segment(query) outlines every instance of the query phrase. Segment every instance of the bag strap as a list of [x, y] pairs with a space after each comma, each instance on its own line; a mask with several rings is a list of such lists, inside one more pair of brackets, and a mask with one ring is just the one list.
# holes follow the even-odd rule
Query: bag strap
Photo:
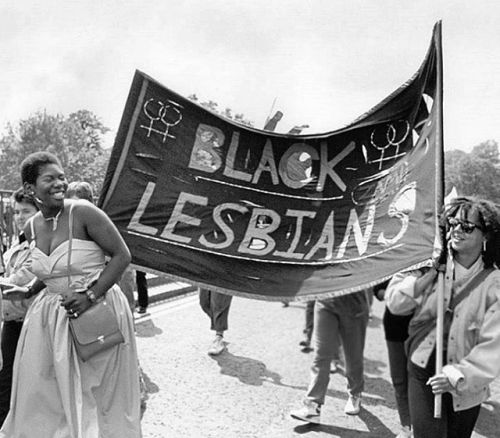
[[74, 203], [72, 202], [70, 206], [69, 213], [69, 223], [68, 221], [69, 228], [68, 247], [67, 268], [68, 289], [70, 288], [71, 280], [71, 272], [70, 268], [71, 264], [72, 246], [73, 230], [73, 209]]
[[449, 304], [447, 311], [453, 312], [457, 305], [469, 296], [471, 292], [487, 278], [492, 271], [496, 270], [493, 268], [488, 268], [482, 270], [478, 273], [468, 282], [464, 288], [458, 295], [454, 294]]
[[36, 238], [35, 234], [34, 223], [34, 216], [33, 216], [28, 219], [30, 227], [31, 235], [32, 242], [33, 240], [34, 242]]

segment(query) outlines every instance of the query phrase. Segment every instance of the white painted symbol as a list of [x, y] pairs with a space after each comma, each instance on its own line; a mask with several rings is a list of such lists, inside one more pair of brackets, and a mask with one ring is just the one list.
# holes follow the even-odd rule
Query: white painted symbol
[[169, 133], [170, 128], [177, 125], [182, 119], [182, 115], [178, 108], [183, 108], [175, 102], [169, 100], [167, 104], [153, 98], [149, 98], [146, 102], [143, 107], [144, 114], [147, 116], [150, 121], [148, 126], [144, 125], [140, 125], [140, 127], [147, 130], [147, 137], [149, 138], [152, 132], [159, 134], [163, 137], [162, 141], [164, 144], [168, 136], [170, 138], [175, 138], [175, 136]]
[[[368, 163], [379, 163], [379, 170], [381, 170], [384, 161], [395, 159], [405, 155], [407, 153], [399, 153], [400, 146], [408, 137], [410, 130], [410, 126], [407, 120], [399, 122], [405, 127], [402, 130], [397, 128], [402, 125], [396, 126], [392, 123], [386, 125], [385, 140], [384, 138], [385, 144], [375, 144], [375, 136], [377, 128], [373, 130], [370, 136], [370, 141], [371, 145], [381, 152], [380, 158], [371, 161]], [[385, 151], [391, 147], [396, 147], [394, 154], [389, 156], [385, 156]], [[405, 131], [403, 135], [401, 135], [401, 131]]]

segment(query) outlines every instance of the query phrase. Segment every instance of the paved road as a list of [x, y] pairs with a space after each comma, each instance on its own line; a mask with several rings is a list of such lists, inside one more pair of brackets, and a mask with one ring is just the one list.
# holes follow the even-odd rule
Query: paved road
[[[149, 394], [146, 411], [142, 421], [144, 438], [271, 438], [368, 437], [383, 438], [395, 436], [398, 431], [398, 419], [389, 375], [381, 322], [383, 304], [375, 301], [373, 309], [374, 313], [369, 325], [365, 359], [366, 388], [361, 415], [352, 417], [344, 414], [343, 409], [346, 400], [345, 379], [342, 374], [332, 375], [322, 416], [323, 425], [309, 426], [289, 418], [288, 411], [297, 406], [307, 387], [311, 356], [300, 351], [298, 346], [304, 317], [304, 304], [293, 303], [286, 309], [279, 303], [234, 298], [229, 320], [230, 328], [226, 335], [229, 350], [215, 359], [205, 354], [212, 339], [208, 319], [199, 308], [197, 295], [192, 293], [186, 297], [150, 306], [148, 314], [136, 319], [138, 345], [141, 365], [145, 373]], [[500, 437], [500, 384], [495, 382], [492, 400], [483, 405], [474, 438], [489, 438]]]

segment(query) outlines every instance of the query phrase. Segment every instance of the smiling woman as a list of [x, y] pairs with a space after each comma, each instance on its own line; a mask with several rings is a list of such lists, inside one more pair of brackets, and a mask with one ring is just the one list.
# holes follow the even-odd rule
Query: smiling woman
[[[132, 316], [126, 299], [116, 283], [130, 261], [130, 253], [112, 222], [102, 211], [89, 202], [65, 199], [67, 182], [59, 160], [50, 153], [41, 152], [29, 155], [20, 166], [25, 191], [33, 196], [40, 210], [26, 225], [25, 232], [31, 244], [31, 270], [39, 280], [30, 288], [10, 293], [9, 297], [30, 296], [39, 292], [28, 312], [21, 334], [14, 367], [18, 371], [13, 383], [11, 409], [0, 433], [0, 437], [42, 436], [47, 437], [63, 436], [72, 438], [98, 436], [135, 438], [140, 437], [140, 412], [138, 364]], [[116, 317], [125, 342], [101, 352], [84, 362], [77, 356], [69, 328], [69, 318], [77, 318], [103, 299]], [[105, 254], [109, 256], [109, 261], [105, 264]]]
[[[415, 438], [441, 437], [466, 438], [471, 437], [482, 403], [489, 395], [488, 385], [500, 374], [500, 272], [497, 268], [500, 263], [500, 219], [498, 209], [491, 202], [473, 198], [461, 197], [453, 200], [444, 212], [441, 223], [446, 235], [448, 253], [444, 267], [444, 289], [445, 306], [443, 368], [441, 373], [435, 374], [437, 294], [437, 269], [431, 269], [424, 273], [420, 271], [397, 274], [391, 281], [386, 292], [387, 306], [392, 313], [403, 315], [409, 314], [416, 308], [415, 315], [410, 323], [407, 345], [409, 360], [409, 394], [410, 414]], [[433, 407], [435, 394], [443, 394], [443, 411], [441, 419], [435, 419]]]

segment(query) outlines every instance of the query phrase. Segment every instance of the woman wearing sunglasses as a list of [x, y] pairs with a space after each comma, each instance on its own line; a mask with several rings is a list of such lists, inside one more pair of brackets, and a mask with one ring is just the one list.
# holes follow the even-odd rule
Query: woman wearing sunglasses
[[[500, 272], [498, 268], [500, 261], [500, 221], [499, 212], [495, 205], [487, 201], [468, 197], [461, 197], [452, 201], [445, 210], [440, 224], [445, 230], [447, 252], [441, 257], [442, 263], [431, 269], [401, 273], [393, 277], [386, 291], [387, 306], [392, 313], [403, 315], [416, 311], [410, 325], [410, 337], [406, 344], [408, 356], [410, 414], [414, 438], [467, 438], [471, 436], [480, 411], [481, 404], [489, 397], [489, 385], [500, 373]], [[443, 368], [441, 373], [435, 374], [437, 287], [438, 270], [444, 271], [444, 287], [445, 307], [443, 347]], [[434, 419], [434, 394], [442, 394], [442, 418]]]

